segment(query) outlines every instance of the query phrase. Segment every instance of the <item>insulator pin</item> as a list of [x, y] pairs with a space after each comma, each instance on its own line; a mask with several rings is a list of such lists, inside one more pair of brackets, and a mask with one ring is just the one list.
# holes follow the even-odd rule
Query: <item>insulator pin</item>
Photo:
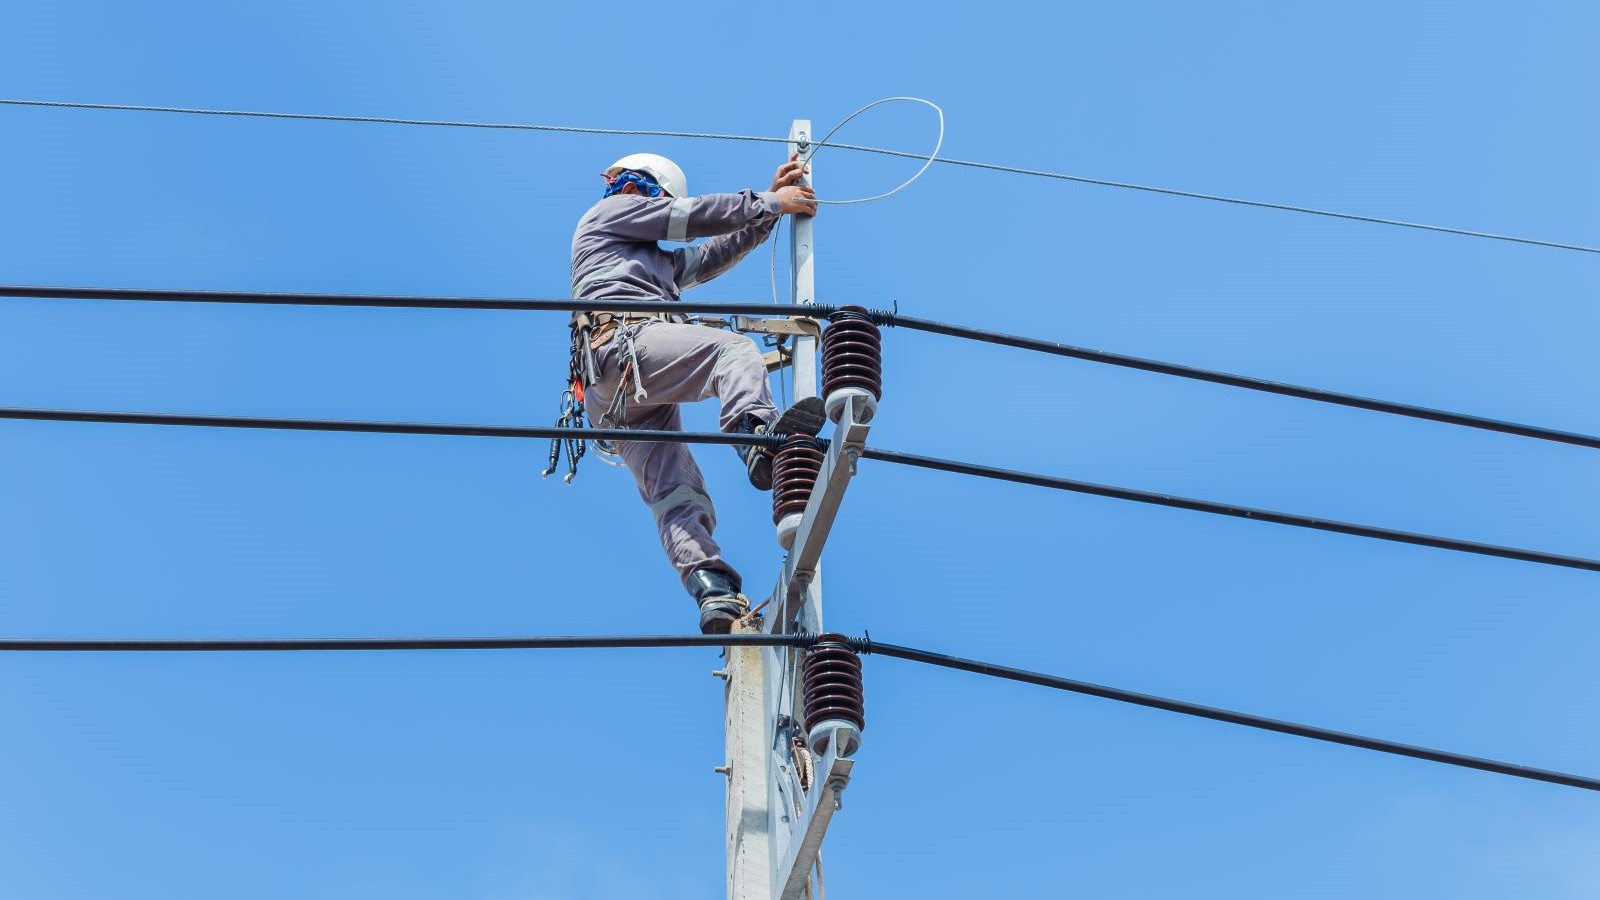
[[861, 660], [843, 635], [823, 634], [807, 654], [803, 665], [802, 688], [808, 745], [819, 755], [826, 753], [831, 735], [840, 734], [839, 756], [850, 756], [857, 749], [864, 726], [864, 698]]
[[775, 453], [772, 467], [773, 477], [772, 499], [773, 503], [773, 520], [778, 529], [777, 534], [780, 545], [786, 549], [791, 546], [807, 505], [824, 464], [825, 454], [817, 438], [797, 433], [788, 437]]
[[863, 423], [871, 421], [882, 392], [881, 333], [870, 317], [868, 310], [859, 306], [845, 306], [833, 314], [822, 338], [821, 361], [823, 392], [827, 413], [831, 421], [838, 423], [850, 398], [857, 397], [857, 420]]

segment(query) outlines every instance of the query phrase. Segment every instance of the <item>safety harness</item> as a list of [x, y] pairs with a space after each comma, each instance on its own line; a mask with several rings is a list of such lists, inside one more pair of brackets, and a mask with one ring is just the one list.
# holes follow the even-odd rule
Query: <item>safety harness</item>
[[[572, 323], [567, 388], [563, 391], [557, 428], [584, 428], [586, 390], [600, 375], [594, 353], [615, 338], [622, 341], [622, 370], [618, 387], [609, 406], [593, 424], [599, 427], [620, 427], [630, 393], [626, 387], [631, 380], [633, 402], [642, 402], [649, 397], [643, 383], [633, 325], [651, 321], [673, 321], [671, 314], [616, 311], [575, 313]], [[577, 472], [578, 461], [585, 455], [586, 441], [581, 438], [557, 438], [552, 441], [548, 467], [541, 475], [546, 478], [558, 468], [564, 445], [568, 459], [568, 471], [563, 480], [570, 485]], [[596, 449], [607, 463], [620, 465], [618, 448], [611, 442], [596, 439]]]
[[[583, 429], [587, 413], [585, 406], [586, 391], [600, 376], [594, 353], [614, 339], [621, 340], [621, 370], [617, 389], [608, 408], [591, 424], [603, 428], [621, 428], [627, 403], [648, 400], [636, 346], [637, 325], [652, 321], [677, 322], [763, 335], [765, 345], [773, 349], [764, 355], [767, 371], [776, 371], [788, 365], [792, 357], [785, 344], [790, 336], [821, 337], [821, 328], [816, 320], [802, 317], [770, 319], [741, 316], [726, 318], [707, 316], [679, 316], [668, 312], [617, 311], [577, 312], [571, 322], [571, 345], [566, 385], [561, 395], [556, 428]], [[563, 480], [569, 485], [577, 473], [578, 461], [585, 455], [587, 440], [577, 436], [552, 440], [548, 466], [541, 475], [547, 477], [556, 471], [565, 448], [569, 469]], [[594, 440], [601, 459], [609, 465], [622, 466], [619, 450], [612, 441]]]

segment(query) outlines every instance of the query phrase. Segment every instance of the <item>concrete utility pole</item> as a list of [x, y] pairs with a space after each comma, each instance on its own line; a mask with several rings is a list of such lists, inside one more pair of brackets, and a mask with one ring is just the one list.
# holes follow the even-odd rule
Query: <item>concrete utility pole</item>
[[[727, 862], [728, 900], [773, 900], [773, 864], [770, 825], [774, 815], [769, 745], [779, 706], [792, 715], [792, 703], [769, 696], [767, 653], [762, 648], [730, 648], [727, 652], [726, 687]], [[792, 291], [796, 304], [815, 304], [812, 262], [813, 221], [810, 217], [790, 216]], [[818, 395], [816, 367], [817, 339], [797, 335], [792, 360], [795, 400]], [[733, 633], [762, 633], [767, 619], [777, 623], [776, 630], [782, 631], [786, 611], [785, 592], [781, 584], [766, 619], [736, 624]], [[797, 119], [792, 125], [788, 153], [805, 152], [809, 149], [810, 121]]]
[[[722, 770], [728, 783], [726, 807], [728, 897], [732, 900], [771, 900], [768, 778], [763, 737], [769, 733], [760, 647], [728, 647], [726, 652], [726, 668], [720, 673], [726, 680], [726, 762]], [[761, 633], [758, 624], [735, 623], [733, 633]]]
[[[730, 648], [727, 654], [727, 811], [728, 897], [732, 900], [795, 900], [809, 893], [811, 871], [830, 820], [841, 807], [841, 794], [848, 782], [860, 734], [846, 722], [804, 723], [801, 697], [799, 652], [791, 648]], [[735, 633], [823, 632], [820, 555], [875, 414], [876, 402], [872, 396], [848, 396], [818, 479], [798, 526], [779, 530], [779, 541], [789, 552], [764, 618], [735, 628]], [[815, 304], [813, 217], [791, 217], [791, 263], [793, 300], [799, 306]], [[795, 400], [819, 395], [817, 337], [802, 333], [796, 335], [793, 362]], [[794, 120], [788, 148], [806, 162], [814, 148], [810, 120]], [[805, 728], [822, 728], [826, 749], [817, 749]]]

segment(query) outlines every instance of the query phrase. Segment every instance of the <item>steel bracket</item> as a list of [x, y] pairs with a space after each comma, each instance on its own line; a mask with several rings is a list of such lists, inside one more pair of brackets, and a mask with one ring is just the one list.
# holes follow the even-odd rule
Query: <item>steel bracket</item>
[[800, 900], [809, 880], [810, 871], [833, 815], [842, 807], [842, 793], [849, 782], [854, 761], [839, 754], [843, 729], [837, 729], [830, 740], [828, 749], [817, 763], [811, 788], [804, 796], [804, 806], [798, 817], [792, 820], [786, 836], [779, 832], [774, 847], [778, 860], [773, 883], [779, 900]]
[[806, 601], [807, 589], [817, 573], [823, 548], [835, 520], [850, 479], [856, 474], [858, 461], [864, 451], [873, 413], [867, 413], [860, 398], [852, 396], [846, 401], [816, 483], [785, 561], [783, 573], [774, 597], [781, 601], [772, 616], [773, 630], [782, 630], [785, 624], [800, 616]]
[[764, 318], [740, 315], [734, 315], [732, 319], [732, 326], [735, 331], [746, 333], [755, 333], [803, 336], [820, 338], [822, 334], [822, 326], [816, 319], [805, 317], [779, 318]]

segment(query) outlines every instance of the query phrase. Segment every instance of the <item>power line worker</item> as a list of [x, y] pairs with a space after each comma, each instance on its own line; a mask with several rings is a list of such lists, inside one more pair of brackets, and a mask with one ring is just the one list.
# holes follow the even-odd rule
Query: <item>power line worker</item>
[[[572, 291], [575, 298], [596, 300], [595, 310], [573, 316], [573, 370], [584, 389], [585, 402], [597, 426], [681, 431], [680, 403], [719, 398], [721, 431], [752, 434], [817, 433], [825, 419], [822, 400], [802, 399], [780, 417], [774, 405], [761, 352], [751, 340], [737, 334], [687, 322], [681, 314], [628, 313], [628, 301], [678, 301], [682, 290], [702, 284], [726, 271], [767, 238], [783, 214], [815, 215], [814, 191], [801, 183], [806, 167], [793, 157], [777, 169], [769, 190], [689, 196], [684, 172], [671, 160], [651, 154], [632, 154], [605, 170], [605, 195], [578, 222], [572, 246]], [[746, 609], [740, 575], [723, 557], [714, 539], [715, 511], [689, 447], [678, 443], [621, 441], [616, 450], [636, 480], [641, 497], [654, 513], [663, 549], [699, 608], [702, 633], [726, 633]], [[753, 486], [770, 490], [772, 454], [766, 447], [736, 447]], [[688, 242], [704, 237], [706, 242], [670, 250], [658, 246], [658, 241]]]

